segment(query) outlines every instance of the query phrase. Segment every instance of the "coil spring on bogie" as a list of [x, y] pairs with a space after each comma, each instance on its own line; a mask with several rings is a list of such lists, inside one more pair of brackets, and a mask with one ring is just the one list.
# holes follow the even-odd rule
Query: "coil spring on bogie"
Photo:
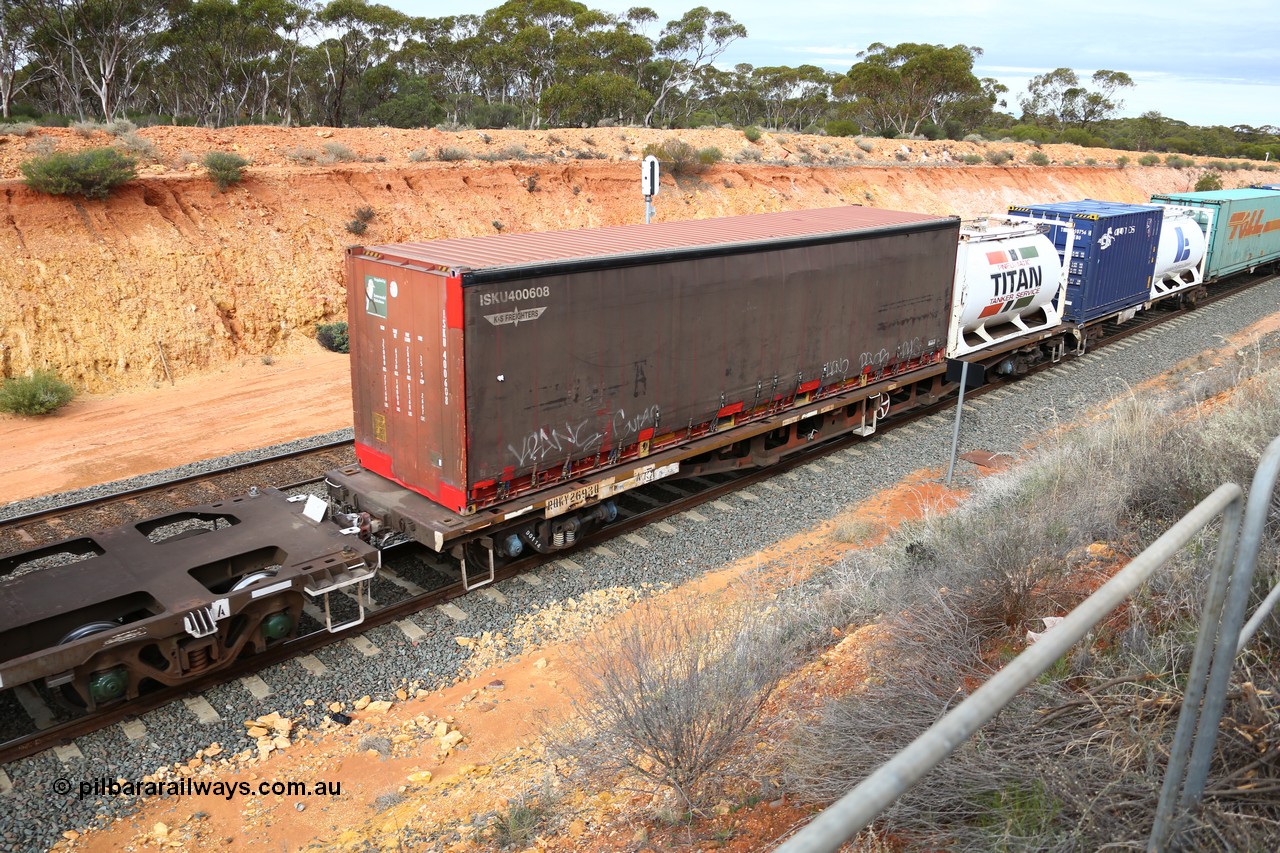
[[207, 668], [212, 662], [212, 657], [211, 650], [208, 646], [204, 646], [191, 651], [188, 656], [188, 672], [193, 673], [201, 671]]

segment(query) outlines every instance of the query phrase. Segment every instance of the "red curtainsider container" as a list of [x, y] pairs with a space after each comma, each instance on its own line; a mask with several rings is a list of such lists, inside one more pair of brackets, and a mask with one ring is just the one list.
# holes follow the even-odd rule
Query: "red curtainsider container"
[[802, 405], [834, 390], [885, 378], [940, 359], [945, 343], [959, 222], [954, 218], [849, 207], [681, 222], [349, 248], [347, 266], [356, 448], [360, 464], [460, 514], [707, 434], [783, 406]]

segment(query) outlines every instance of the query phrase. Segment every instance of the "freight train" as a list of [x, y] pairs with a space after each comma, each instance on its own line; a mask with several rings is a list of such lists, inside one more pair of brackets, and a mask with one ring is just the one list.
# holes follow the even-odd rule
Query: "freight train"
[[773, 464], [813, 443], [850, 433], [869, 437], [883, 419], [952, 393], [946, 361], [961, 358], [1006, 376], [1087, 348], [1108, 321], [1123, 321], [1165, 299], [1194, 305], [1209, 283], [1280, 260], [1280, 192], [1253, 189], [1160, 196], [1147, 206], [1094, 201], [1012, 207], [1005, 215], [963, 225], [958, 219], [853, 207], [535, 234], [504, 235], [349, 248], [346, 262], [357, 465], [329, 473], [330, 501], [375, 545], [409, 538], [456, 557], [469, 587], [489, 582], [502, 562], [572, 547], [581, 535], [616, 518], [615, 495], [649, 482]]
[[328, 596], [345, 591], [361, 598], [386, 546], [411, 539], [454, 559], [461, 584], [468, 589], [492, 582], [497, 568], [528, 554], [563, 550], [617, 518], [616, 496], [651, 482], [771, 465], [812, 445], [844, 435], [872, 436], [885, 419], [955, 392], [947, 363], [962, 359], [1008, 377], [1089, 347], [1102, 326], [1171, 299], [1192, 305], [1214, 281], [1280, 261], [1280, 191], [1255, 189], [1159, 196], [1148, 206], [1090, 201], [1017, 207], [980, 221], [851, 207], [671, 223], [351, 247], [346, 254], [356, 465], [327, 473], [329, 499], [296, 503], [266, 492], [0, 558], [0, 689], [39, 681], [84, 709], [128, 699], [156, 685], [175, 685], [293, 636], [306, 603], [323, 603], [329, 630], [346, 629], [329, 618]]

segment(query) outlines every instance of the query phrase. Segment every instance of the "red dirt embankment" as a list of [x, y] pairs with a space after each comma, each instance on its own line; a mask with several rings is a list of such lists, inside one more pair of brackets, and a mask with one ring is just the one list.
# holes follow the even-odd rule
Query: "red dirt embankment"
[[[51, 129], [26, 139], [0, 136], [0, 179], [3, 183], [0, 282], [0, 378], [49, 367], [90, 393], [142, 387], [166, 380], [165, 365], [179, 377], [232, 364], [245, 357], [282, 356], [310, 346], [315, 323], [345, 316], [341, 271], [344, 246], [467, 235], [621, 224], [643, 219], [637, 161], [646, 145], [675, 137], [698, 147], [717, 146], [727, 159], [696, 178], [664, 176], [657, 217], [670, 220], [849, 204], [970, 216], [1020, 203], [1090, 197], [1138, 202], [1152, 192], [1188, 189], [1198, 170], [1114, 167], [1107, 158], [1119, 154], [1051, 145], [1041, 149], [1055, 164], [1078, 163], [1093, 155], [1103, 166], [1027, 166], [1032, 148], [1021, 144], [863, 140], [766, 134], [754, 145], [735, 130], [675, 131], [615, 128], [545, 132], [255, 128], [209, 129], [160, 127], [136, 132], [155, 147], [140, 169], [140, 177], [101, 202], [40, 195], [19, 181], [19, 164], [43, 149], [72, 150], [118, 142], [105, 133]], [[243, 183], [222, 194], [214, 188], [197, 160], [208, 150], [235, 150], [253, 161]], [[1010, 151], [1014, 158], [1008, 166], [960, 166], [959, 158], [988, 150]], [[377, 213], [365, 234], [357, 238], [345, 228], [364, 205]], [[439, 161], [445, 148], [468, 159]], [[1264, 176], [1241, 172], [1232, 181], [1255, 181]], [[316, 157], [332, 163], [298, 166]]]

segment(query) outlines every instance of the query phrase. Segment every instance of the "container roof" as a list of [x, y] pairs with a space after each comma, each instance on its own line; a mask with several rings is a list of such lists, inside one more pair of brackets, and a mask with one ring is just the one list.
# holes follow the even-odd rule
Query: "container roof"
[[1062, 213], [1074, 215], [1106, 217], [1160, 210], [1156, 205], [1141, 205], [1119, 202], [1085, 199], [1085, 200], [1015, 206], [1010, 206], [1010, 211], [1024, 210]]
[[622, 258], [655, 253], [704, 250], [708, 248], [862, 234], [932, 223], [941, 226], [959, 221], [949, 217], [848, 206], [835, 208], [770, 213], [708, 219], [530, 233], [514, 233], [362, 247], [365, 253], [457, 271], [504, 269], [598, 259]]
[[1189, 201], [1225, 201], [1267, 199], [1275, 198], [1276, 190], [1261, 188], [1239, 188], [1213, 191], [1155, 194], [1152, 199], [1173, 199]]

